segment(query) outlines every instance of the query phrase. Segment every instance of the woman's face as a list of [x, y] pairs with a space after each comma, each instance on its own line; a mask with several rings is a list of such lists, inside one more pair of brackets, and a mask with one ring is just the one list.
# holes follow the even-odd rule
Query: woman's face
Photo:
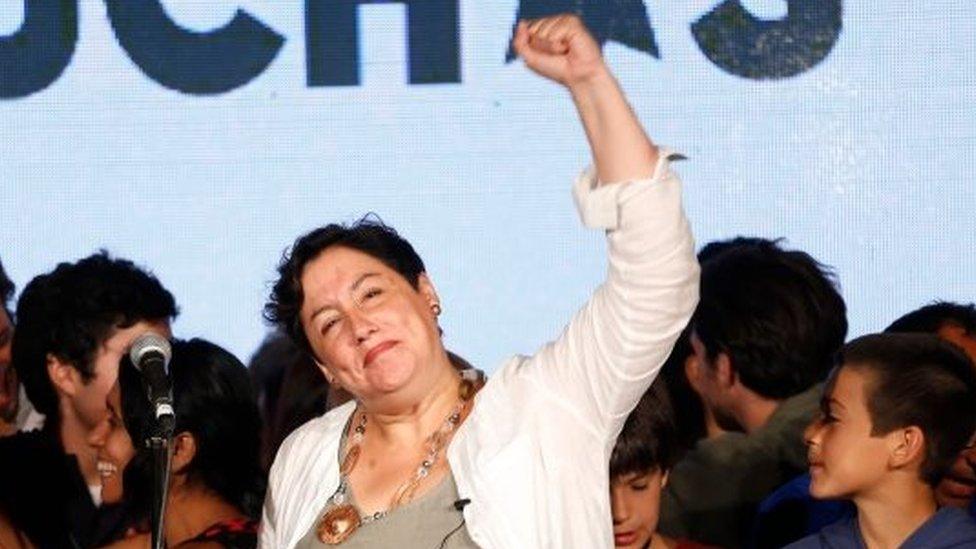
[[433, 306], [438, 303], [436, 292], [425, 275], [421, 275], [416, 290], [398, 273], [370, 255], [345, 247], [335, 246], [327, 249], [306, 265], [301, 277], [304, 299], [300, 315], [306, 335], [316, 356], [330, 377], [356, 397], [367, 403], [384, 398], [405, 403], [414, 402], [428, 391], [435, 379], [437, 362], [444, 354]]
[[621, 475], [611, 479], [611, 505], [615, 547], [620, 548], [637, 549], [645, 547], [655, 532], [658, 524], [661, 492], [668, 476], [659, 469], [653, 469], [644, 473], [633, 473]]
[[102, 500], [106, 503], [114, 503], [122, 500], [123, 488], [122, 478], [125, 467], [135, 454], [135, 449], [122, 420], [120, 390], [117, 382], [110, 391], [107, 399], [108, 415], [92, 432], [89, 438], [89, 444], [97, 449], [97, 465], [102, 485]]

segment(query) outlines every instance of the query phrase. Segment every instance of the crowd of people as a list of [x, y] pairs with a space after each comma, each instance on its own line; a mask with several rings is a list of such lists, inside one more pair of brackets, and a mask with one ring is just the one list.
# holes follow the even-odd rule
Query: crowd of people
[[264, 314], [275, 329], [246, 366], [228, 351], [205, 339], [174, 339], [169, 326], [179, 313], [175, 297], [148, 270], [103, 251], [39, 275], [26, 284], [14, 304], [15, 285], [0, 268], [0, 548], [149, 548], [155, 453], [146, 443], [159, 432], [140, 372], [127, 355], [133, 340], [149, 331], [171, 340], [170, 378], [175, 416], [163, 529], [165, 546], [191, 548], [440, 547], [444, 548], [615, 547], [631, 549], [777, 547], [976, 548], [976, 305], [935, 301], [849, 342], [846, 309], [835, 273], [805, 252], [788, 248], [782, 240], [747, 237], [708, 243], [696, 255], [671, 154], [650, 141], [602, 58], [598, 44], [575, 15], [520, 22], [512, 46], [531, 70], [569, 90], [589, 142], [595, 167], [581, 175], [573, 189], [582, 222], [607, 233], [607, 278], [558, 337], [531, 356], [516, 356], [487, 377], [444, 346], [437, 318], [446, 309], [414, 248], [391, 228], [374, 221], [326, 225], [298, 237], [282, 260]]

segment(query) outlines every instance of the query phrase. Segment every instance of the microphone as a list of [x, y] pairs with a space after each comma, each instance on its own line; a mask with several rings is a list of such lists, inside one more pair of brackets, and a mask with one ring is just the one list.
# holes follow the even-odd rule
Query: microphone
[[147, 332], [137, 337], [130, 347], [129, 358], [138, 371], [142, 374], [148, 398], [153, 409], [161, 435], [167, 438], [171, 435], [175, 427], [175, 412], [173, 406], [171, 386], [168, 376], [168, 366], [172, 353], [169, 341], [164, 337], [152, 332]]
[[467, 498], [461, 498], [452, 503], [455, 510], [462, 513], [464, 508], [471, 503], [471, 499]]

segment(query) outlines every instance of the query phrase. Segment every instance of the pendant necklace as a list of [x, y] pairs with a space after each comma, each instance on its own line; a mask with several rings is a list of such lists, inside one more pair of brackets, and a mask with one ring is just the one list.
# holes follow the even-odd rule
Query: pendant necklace
[[421, 482], [429, 475], [441, 452], [460, 422], [466, 408], [479, 388], [472, 380], [464, 379], [459, 383], [459, 398], [453, 409], [438, 429], [425, 440], [425, 455], [413, 475], [397, 488], [389, 507], [385, 510], [363, 516], [349, 500], [349, 475], [355, 467], [359, 458], [367, 424], [366, 412], [360, 412], [360, 419], [352, 434], [347, 441], [340, 467], [340, 483], [335, 493], [329, 498], [327, 510], [321, 518], [317, 527], [317, 535], [319, 540], [328, 545], [336, 545], [342, 543], [351, 536], [362, 526], [382, 519], [399, 506], [412, 500], [413, 496]]

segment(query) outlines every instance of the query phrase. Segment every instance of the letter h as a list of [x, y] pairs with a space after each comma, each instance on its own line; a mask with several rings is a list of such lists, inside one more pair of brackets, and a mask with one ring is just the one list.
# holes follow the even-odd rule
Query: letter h
[[357, 9], [360, 4], [400, 3], [407, 5], [409, 83], [414, 84], [443, 83], [460, 83], [459, 15], [458, 0], [306, 0], [307, 83], [310, 87], [360, 85], [360, 60]]

